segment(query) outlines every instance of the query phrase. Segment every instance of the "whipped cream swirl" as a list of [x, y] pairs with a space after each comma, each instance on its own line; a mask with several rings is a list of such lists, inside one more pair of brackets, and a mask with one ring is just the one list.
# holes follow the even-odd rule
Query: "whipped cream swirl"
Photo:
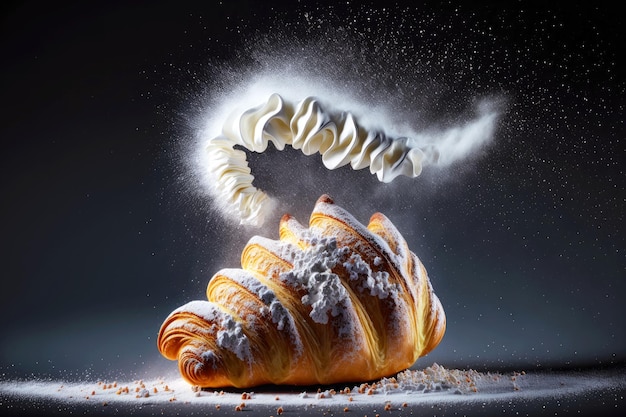
[[277, 94], [272, 94], [264, 105], [228, 117], [223, 127], [222, 134], [209, 140], [205, 149], [207, 153], [207, 168], [211, 177], [214, 198], [227, 205], [243, 224], [261, 226], [273, 204], [268, 195], [253, 185], [254, 178], [248, 165], [245, 152], [235, 148], [236, 144], [252, 152], [264, 152], [271, 141], [278, 150], [283, 150], [287, 144], [309, 155], [320, 152], [324, 166], [332, 170], [348, 164], [355, 170], [369, 167], [381, 182], [390, 182], [399, 175], [415, 177], [420, 174], [427, 155], [423, 150], [410, 144], [407, 137], [392, 138], [379, 131], [368, 130], [358, 125], [352, 114], [347, 112], [333, 113], [325, 110], [315, 98], [308, 97], [298, 103], [290, 103]]

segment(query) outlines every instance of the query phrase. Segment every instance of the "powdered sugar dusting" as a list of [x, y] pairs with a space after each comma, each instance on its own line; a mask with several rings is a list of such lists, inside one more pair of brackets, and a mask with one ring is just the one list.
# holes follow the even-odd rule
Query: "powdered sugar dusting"
[[320, 237], [312, 235], [308, 243], [310, 245], [301, 251], [294, 253], [293, 264], [293, 269], [280, 275], [280, 280], [297, 290], [305, 290], [305, 295], [300, 299], [305, 306], [311, 306], [310, 316], [315, 323], [327, 324], [330, 317], [335, 318], [338, 324], [339, 336], [350, 334], [353, 329], [352, 318], [349, 310], [353, 308], [349, 296], [339, 276], [331, 271], [341, 260], [349, 250], [347, 247], [338, 247], [336, 238]]
[[209, 322], [213, 322], [219, 319], [223, 313], [216, 304], [207, 301], [201, 300], [195, 300], [189, 302], [182, 306], [174, 310], [170, 315], [170, 317], [176, 314], [184, 312], [188, 312], [196, 315]]
[[[35, 399], [47, 404], [55, 401], [100, 411], [128, 410], [128, 414], [134, 414], [132, 407], [143, 407], [160, 404], [159, 414], [180, 414], [176, 404], [202, 407], [204, 413], [218, 412], [227, 414], [231, 411], [250, 411], [267, 415], [279, 415], [283, 413], [301, 413], [305, 410], [316, 410], [321, 413], [346, 412], [359, 410], [374, 415], [381, 412], [406, 410], [426, 404], [462, 406], [465, 412], [469, 404], [480, 404], [494, 415], [509, 409], [498, 410], [493, 408], [497, 404], [521, 404], [532, 399], [545, 400], [558, 399], [559, 411], [563, 410], [573, 398], [592, 398], [588, 394], [602, 390], [618, 392], [626, 387], [624, 373], [608, 372], [564, 373], [480, 372], [473, 370], [449, 369], [434, 363], [428, 368], [403, 371], [394, 376], [373, 382], [347, 384], [345, 388], [322, 386], [307, 390], [287, 390], [278, 387], [260, 392], [247, 392], [223, 390], [201, 390], [184, 382], [181, 378], [159, 377], [129, 381], [118, 379], [72, 382], [58, 380], [0, 381], [0, 395], [8, 408], [15, 396], [31, 403]], [[619, 395], [607, 396], [603, 401], [614, 399], [614, 406], [624, 405]], [[540, 404], [535, 411], [544, 411]]]
[[[224, 269], [220, 271], [220, 275], [226, 276], [246, 289], [254, 294], [264, 305], [261, 309], [261, 316], [269, 315], [279, 331], [287, 332], [290, 336], [292, 342], [296, 347], [297, 351], [301, 352], [303, 348], [297, 329], [292, 316], [277, 297], [274, 291], [255, 276], [245, 270], [237, 269]], [[248, 325], [254, 325], [257, 318], [254, 316], [247, 320]]]
[[[383, 299], [396, 294], [399, 289], [397, 284], [390, 282], [388, 271], [372, 271], [368, 263], [364, 261], [359, 254], [353, 253], [350, 257], [349, 261], [343, 263], [343, 265], [349, 273], [350, 280], [358, 282], [357, 288], [362, 291], [367, 291], [371, 295]], [[379, 256], [374, 259], [379, 260], [378, 265], [381, 263]]]
[[218, 332], [217, 337], [218, 346], [229, 350], [236, 354], [236, 355], [240, 360], [245, 361], [251, 359], [250, 345], [248, 339], [243, 330], [242, 324], [234, 319], [231, 315], [225, 314], [221, 324], [223, 329]]

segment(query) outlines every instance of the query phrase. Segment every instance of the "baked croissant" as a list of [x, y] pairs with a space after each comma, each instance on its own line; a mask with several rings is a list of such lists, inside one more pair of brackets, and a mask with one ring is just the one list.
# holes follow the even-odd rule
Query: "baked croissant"
[[407, 368], [438, 345], [444, 334], [446, 322], [442, 305], [434, 293], [424, 267], [392, 223], [382, 214], [374, 213], [367, 228], [324, 194], [317, 202], [310, 218], [310, 227], [306, 228], [288, 214], [281, 218], [278, 241], [256, 236], [246, 244], [241, 257], [242, 269], [223, 269], [214, 275], [207, 288], [208, 301], [193, 301], [174, 310], [162, 324], [157, 341], [160, 352], [168, 359], [177, 360], [182, 377], [192, 385], [215, 388], [231, 386], [243, 388], [266, 384], [312, 385], [373, 380], [396, 373]]

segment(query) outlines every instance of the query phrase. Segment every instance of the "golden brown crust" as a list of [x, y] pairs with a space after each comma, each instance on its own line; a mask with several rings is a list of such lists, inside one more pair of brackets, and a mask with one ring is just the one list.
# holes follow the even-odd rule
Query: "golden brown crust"
[[164, 357], [178, 361], [181, 375], [193, 385], [213, 388], [231, 386], [243, 388], [264, 384], [312, 385], [377, 379], [404, 370], [438, 345], [445, 331], [445, 315], [422, 264], [390, 221], [380, 213], [374, 214], [366, 228], [325, 195], [318, 199], [307, 229], [287, 214], [280, 221], [278, 241], [257, 237], [252, 238], [242, 252], [241, 269], [224, 269], [215, 274], [207, 288], [207, 301], [194, 301], [174, 311], [162, 324], [157, 343]]

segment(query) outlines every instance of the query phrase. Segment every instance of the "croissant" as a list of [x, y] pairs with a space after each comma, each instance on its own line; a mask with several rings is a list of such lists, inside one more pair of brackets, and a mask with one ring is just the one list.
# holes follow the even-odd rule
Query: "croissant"
[[174, 310], [161, 326], [157, 342], [160, 352], [168, 359], [177, 360], [181, 375], [190, 384], [206, 388], [231, 387], [244, 388], [267, 384], [311, 385], [373, 380], [391, 375], [407, 368], [438, 345], [445, 331], [446, 321], [442, 305], [434, 293], [424, 267], [392, 223], [381, 213], [374, 214], [366, 228], [349, 213], [335, 204], [329, 196], [319, 198], [311, 215], [308, 229], [288, 214], [280, 220], [278, 241], [254, 235], [242, 251], [241, 269], [221, 269], [208, 283], [207, 301], [192, 301]]

